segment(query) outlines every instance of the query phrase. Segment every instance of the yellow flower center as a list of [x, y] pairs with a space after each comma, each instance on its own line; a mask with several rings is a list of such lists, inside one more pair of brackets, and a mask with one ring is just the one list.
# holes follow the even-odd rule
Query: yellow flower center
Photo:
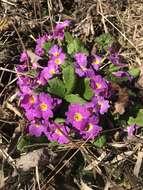
[[99, 64], [99, 60], [97, 58], [94, 62], [93, 60], [93, 64], [98, 65]]
[[54, 69], [52, 69], [48, 72], [52, 75], [56, 73]]
[[61, 60], [59, 59], [55, 59], [55, 63], [58, 65], [61, 64]]
[[43, 103], [42, 104], [41, 102], [40, 107], [42, 111], [46, 111], [48, 108], [47, 104]]
[[30, 104], [34, 104], [35, 103], [35, 99], [34, 96], [30, 96], [29, 101]]
[[102, 88], [101, 87], [101, 84], [100, 83], [96, 83], [97, 90], [98, 89]]
[[90, 122], [86, 128], [86, 131], [90, 132], [93, 128], [94, 127]]
[[77, 122], [81, 121], [83, 118], [83, 116], [78, 112], [76, 112], [74, 118]]
[[56, 133], [61, 136], [64, 134], [58, 129], [56, 129], [55, 132]]
[[58, 55], [59, 57], [59, 52], [56, 52], [52, 54], [57, 57]]
[[39, 124], [35, 124], [35, 127], [38, 128], [41, 126]]

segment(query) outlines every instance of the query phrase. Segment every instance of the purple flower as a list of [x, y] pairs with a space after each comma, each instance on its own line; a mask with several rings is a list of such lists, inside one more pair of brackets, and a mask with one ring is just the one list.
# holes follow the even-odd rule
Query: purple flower
[[24, 62], [28, 61], [28, 56], [27, 52], [22, 52], [20, 58], [20, 62]]
[[132, 137], [136, 134], [139, 127], [138, 125], [134, 124], [133, 124], [128, 127], [127, 128], [128, 136], [131, 137]]
[[98, 122], [97, 121], [95, 117], [90, 117], [92, 118], [89, 118], [86, 124], [82, 130], [81, 129], [80, 133], [84, 139], [92, 139], [97, 136], [98, 136], [102, 129], [102, 128], [97, 125]]
[[53, 105], [53, 100], [50, 95], [47, 94], [43, 92], [39, 94], [39, 105], [37, 111], [39, 115], [39, 111], [40, 112], [40, 116], [43, 117], [46, 121], [50, 118], [48, 117], [53, 117], [53, 114], [52, 109], [53, 107], [52, 103]]
[[99, 110], [99, 113], [102, 114], [103, 114], [109, 110], [107, 109], [111, 106], [109, 106], [109, 101], [104, 99], [103, 97], [99, 96], [95, 97], [93, 99], [94, 102], [94, 100], [97, 101], [98, 106]]
[[41, 116], [40, 110], [39, 112], [38, 110], [37, 112], [36, 107], [31, 107], [27, 109], [26, 110], [25, 115], [28, 120], [31, 121], [32, 121], [36, 118], [40, 118]]
[[76, 67], [75, 72], [81, 77], [85, 76], [86, 75], [87, 67], [86, 69], [87, 63], [87, 59], [86, 55], [85, 55], [82, 53], [76, 53], [75, 56], [74, 55], [76, 61], [75, 66]]
[[59, 46], [55, 45], [49, 50], [49, 54], [55, 57], [58, 57], [62, 52], [62, 50]]
[[62, 30], [69, 26], [70, 22], [69, 20], [65, 20], [64, 22], [58, 23], [57, 24], [55, 28], [56, 31]]
[[42, 119], [41, 123], [39, 120], [39, 122], [33, 121], [31, 123], [28, 127], [29, 131], [30, 134], [35, 136], [38, 137], [42, 135], [42, 133], [46, 133], [47, 127], [44, 121]]
[[98, 71], [101, 63], [102, 59], [100, 56], [96, 55], [95, 55], [93, 60], [92, 63], [93, 68], [97, 71]]
[[33, 94], [24, 94], [23, 99], [21, 101], [21, 107], [22, 107], [26, 110], [31, 108], [38, 103], [38, 96]]
[[47, 80], [53, 77], [54, 75], [59, 73], [59, 71], [58, 67], [53, 61], [49, 61], [48, 67], [45, 67], [42, 71], [40, 75], [40, 78], [45, 78], [43, 79]]
[[132, 78], [129, 74], [128, 72], [122, 71], [118, 71], [116, 72], [112, 72], [113, 75], [119, 78], [126, 77], [130, 80], [132, 80]]
[[50, 140], [56, 141], [61, 144], [65, 144], [69, 142], [69, 140], [68, 135], [70, 130], [67, 126], [56, 123], [54, 123], [50, 125]]
[[36, 44], [35, 53], [39, 56], [43, 56], [45, 52], [43, 48], [44, 45], [47, 39], [47, 36], [46, 35], [42, 35], [44, 36], [40, 37], [36, 40]]
[[95, 75], [95, 76], [91, 78], [90, 83], [91, 88], [93, 89], [96, 95], [98, 95], [102, 93], [102, 94], [105, 93], [105, 92], [108, 88], [107, 82], [99, 75]]
[[22, 93], [27, 94], [32, 94], [32, 90], [35, 86], [35, 81], [33, 81], [30, 77], [24, 76], [20, 76], [18, 79], [17, 84], [19, 87]]
[[87, 120], [90, 115], [90, 113], [85, 106], [78, 104], [71, 104], [70, 106], [69, 104], [68, 112], [66, 112], [67, 119], [67, 123], [69, 123], [73, 125], [73, 127], [77, 128], [78, 130], [82, 129], [80, 128], [85, 125], [85, 121]]
[[64, 63], [65, 58], [65, 54], [63, 53], [62, 52], [59, 56], [55, 57], [50, 61], [52, 61], [57, 65], [62, 65], [60, 64]]

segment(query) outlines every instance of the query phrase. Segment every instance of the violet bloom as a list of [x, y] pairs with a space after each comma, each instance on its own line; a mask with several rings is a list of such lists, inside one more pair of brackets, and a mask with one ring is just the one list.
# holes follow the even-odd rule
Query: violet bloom
[[60, 23], [57, 24], [54, 30], [53, 34], [53, 38], [56, 39], [63, 40], [64, 38], [64, 30], [68, 25], [69, 27], [70, 21], [66, 20], [64, 22]]
[[65, 58], [65, 54], [63, 53], [62, 52], [59, 56], [55, 57], [52, 57], [54, 58], [50, 61], [53, 61], [56, 65], [60, 65], [64, 63]]
[[43, 92], [39, 94], [39, 105], [37, 111], [38, 112], [37, 115], [40, 113], [41, 118], [42, 116], [46, 121], [50, 118], [48, 117], [53, 117], [53, 113], [52, 110], [53, 106], [52, 103], [53, 105], [53, 100], [50, 95]]
[[44, 36], [40, 37], [36, 40], [36, 44], [35, 53], [39, 56], [43, 56], [45, 52], [43, 47], [47, 39], [45, 34]]
[[24, 62], [28, 61], [29, 57], [28, 59], [28, 55], [27, 52], [23, 51], [25, 52], [22, 52], [20, 58], [20, 62]]
[[58, 23], [57, 24], [55, 28], [56, 31], [62, 30], [69, 26], [70, 22], [69, 20], [65, 20], [64, 22]]
[[42, 135], [42, 133], [46, 133], [47, 127], [44, 121], [42, 119], [41, 123], [39, 120], [39, 122], [33, 121], [31, 123], [28, 127], [29, 131], [30, 134], [35, 136], [38, 137]]
[[55, 141], [56, 141], [61, 144], [65, 144], [69, 142], [69, 140], [68, 135], [70, 130], [67, 126], [56, 123], [54, 123], [50, 125], [50, 140]]
[[81, 77], [85, 76], [86, 75], [87, 67], [86, 69], [87, 63], [87, 56], [82, 53], [76, 53], [74, 57], [76, 61], [75, 66], [76, 67], [75, 72]]
[[93, 60], [92, 63], [93, 68], [97, 71], [98, 71], [101, 63], [102, 59], [100, 56], [96, 55], [95, 55]]
[[102, 130], [102, 128], [98, 125], [95, 117], [90, 117], [92, 118], [89, 118], [86, 124], [82, 130], [81, 129], [80, 133], [84, 139], [92, 139], [97, 136], [99, 135], [99, 134]]
[[24, 96], [22, 100], [21, 101], [21, 105], [20, 103], [21, 107], [22, 107], [26, 110], [31, 108], [37, 104], [38, 102], [38, 96], [34, 94], [24, 94]]
[[48, 79], [52, 78], [53, 76], [59, 73], [59, 68], [58, 67], [54, 62], [50, 61], [49, 62], [48, 66], [44, 68], [41, 72], [40, 76], [42, 77], [40, 78], [43, 78], [48, 81]]
[[40, 110], [39, 112], [38, 110], [37, 112], [36, 107], [31, 107], [25, 110], [26, 111], [25, 114], [26, 118], [30, 121], [36, 120], [34, 119], [36, 118], [40, 118], [41, 116]]
[[128, 72], [122, 71], [118, 71], [116, 72], [112, 72], [113, 75], [119, 78], [126, 77], [127, 77], [131, 82], [132, 78], [129, 74]]
[[139, 127], [138, 125], [134, 124], [133, 124], [128, 127], [127, 128], [128, 136], [131, 137], [132, 137], [136, 134]]
[[81, 127], [85, 125], [85, 121], [89, 118], [90, 114], [90, 113], [86, 108], [85, 106], [78, 104], [71, 104], [70, 106], [69, 104], [68, 112], [66, 112], [67, 119], [67, 123], [73, 124], [71, 125], [79, 130], [81, 129]]
[[57, 57], [62, 53], [62, 49], [57, 45], [53, 45], [51, 49], [49, 50], [49, 54], [55, 57]]
[[99, 96], [98, 97], [94, 97], [93, 102], [95, 98], [96, 99], [98, 106], [100, 115], [101, 114], [103, 114], [108, 111], [109, 107], [110, 107], [109, 102], [109, 101], [104, 99], [103, 97]]
[[17, 84], [19, 87], [22, 93], [27, 94], [32, 94], [32, 90], [35, 86], [35, 84], [33, 80], [29, 77], [25, 76], [20, 76], [18, 79]]
[[108, 88], [107, 82], [99, 75], [95, 75], [95, 76], [91, 78], [90, 83], [91, 88], [92, 88], [96, 95], [97, 94], [98, 95], [102, 93], [106, 93], [105, 92]]

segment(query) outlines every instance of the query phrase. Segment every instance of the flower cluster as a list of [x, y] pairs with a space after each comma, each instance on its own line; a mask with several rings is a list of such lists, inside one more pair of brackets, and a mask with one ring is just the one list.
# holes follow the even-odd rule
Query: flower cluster
[[[16, 67], [19, 78], [17, 83], [19, 88], [20, 106], [24, 111], [25, 117], [28, 121], [28, 125], [27, 128], [30, 134], [38, 137], [44, 134], [51, 141], [56, 141], [59, 143], [67, 143], [74, 138], [92, 139], [99, 135], [102, 129], [100, 125], [100, 118], [108, 111], [109, 105], [109, 83], [100, 73], [100, 67], [102, 63], [102, 57], [98, 55], [93, 55], [89, 56], [86, 52], [82, 52], [75, 47], [76, 51], [71, 55], [69, 55], [65, 40], [65, 29], [69, 26], [70, 22], [69, 21], [65, 21], [56, 25], [54, 31], [50, 34], [46, 34], [40, 37], [36, 40], [35, 57], [34, 62], [27, 50], [21, 54], [20, 60], [21, 64]], [[67, 93], [65, 89], [65, 95], [60, 96], [59, 90], [69, 88], [66, 80], [71, 81], [74, 74], [75, 80], [73, 86]], [[67, 67], [73, 69], [74, 73], [70, 75], [69, 71], [69, 79], [65, 78], [65, 71]], [[84, 95], [77, 85], [79, 83], [84, 83], [85, 79], [87, 82], [84, 88]], [[85, 97], [85, 89], [88, 87], [87, 94]], [[76, 98], [68, 99], [69, 95]], [[90, 91], [90, 95], [88, 96], [89, 91]]]

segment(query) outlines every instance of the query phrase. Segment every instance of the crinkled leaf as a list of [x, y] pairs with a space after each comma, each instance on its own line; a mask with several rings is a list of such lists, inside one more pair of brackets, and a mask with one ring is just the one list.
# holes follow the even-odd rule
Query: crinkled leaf
[[65, 100], [70, 103], [78, 103], [82, 105], [83, 104], [87, 102], [77, 94], [70, 94], [65, 96]]
[[84, 81], [85, 86], [85, 90], [83, 96], [86, 100], [91, 100], [91, 98], [92, 98], [94, 94], [90, 86], [90, 79], [89, 78], [85, 78]]
[[54, 121], [54, 122], [59, 123], [64, 123], [65, 121], [65, 119], [63, 118], [56, 118]]
[[113, 64], [110, 64], [109, 68], [109, 72], [112, 72], [110, 73], [114, 72], [119, 71], [119, 67]]
[[73, 41], [73, 37], [72, 36], [69, 32], [65, 32], [65, 39], [67, 43], [71, 43]]
[[74, 70], [74, 68], [70, 65], [66, 67], [65, 67], [62, 72], [63, 74], [63, 78], [65, 85], [66, 90], [66, 94], [71, 93], [73, 91], [75, 83], [76, 77]]
[[96, 138], [96, 139], [93, 143], [93, 145], [99, 148], [101, 148], [105, 145], [106, 141], [106, 139], [105, 135], [103, 135], [101, 136]]
[[138, 77], [140, 74], [140, 69], [138, 68], [132, 68], [128, 71], [130, 75], [134, 77]]
[[52, 43], [50, 42], [45, 42], [43, 46], [44, 50], [47, 52], [48, 52], [52, 45]]
[[108, 49], [110, 47], [114, 40], [114, 37], [109, 33], [104, 33], [106, 34], [101, 34], [101, 35], [95, 38], [95, 42], [101, 47], [99, 48]]
[[49, 87], [47, 88], [48, 92], [55, 95], [63, 98], [65, 95], [65, 87], [63, 81], [59, 79], [57, 77], [48, 81]]
[[86, 54], [87, 55], [88, 55], [88, 51], [86, 49], [82, 44], [78, 38], [77, 38], [73, 40], [69, 43], [68, 42], [67, 49], [68, 53], [70, 54], [74, 54], [78, 52], [81, 52]]
[[133, 117], [129, 117], [128, 122], [129, 125], [134, 124], [136, 124], [140, 126], [141, 127], [143, 127], [143, 109], [140, 109], [136, 117], [135, 118]]

